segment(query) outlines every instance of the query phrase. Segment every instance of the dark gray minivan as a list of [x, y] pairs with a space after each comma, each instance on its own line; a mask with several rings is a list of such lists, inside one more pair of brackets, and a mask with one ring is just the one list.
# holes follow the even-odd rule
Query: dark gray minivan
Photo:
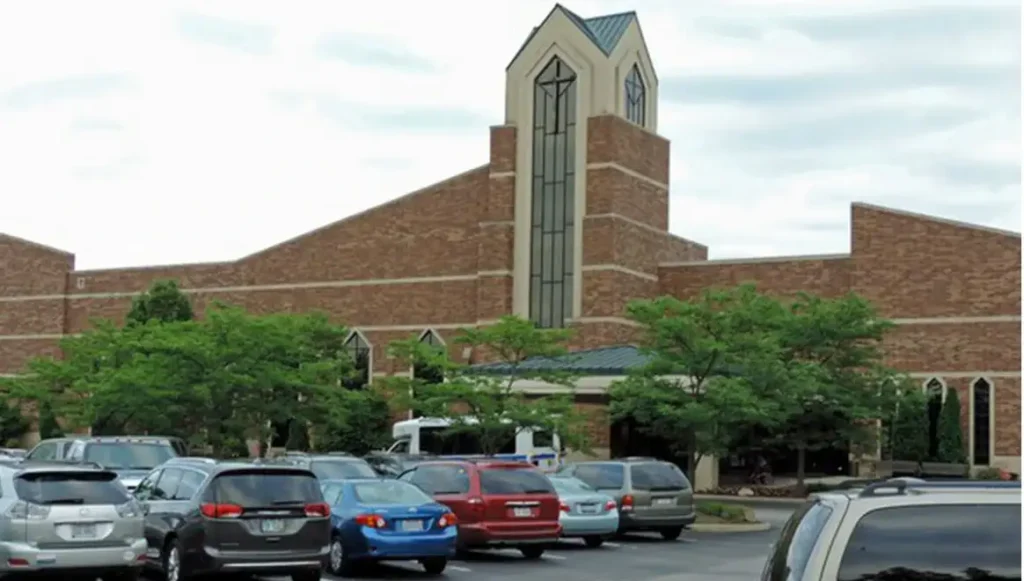
[[679, 537], [683, 529], [693, 523], [696, 518], [692, 486], [683, 473], [675, 464], [646, 457], [632, 457], [605, 461], [584, 462], [567, 465], [558, 474], [573, 476], [594, 488], [613, 497], [618, 505], [620, 519], [619, 532], [640, 531], [655, 531], [668, 541]]
[[183, 581], [207, 574], [232, 574], [264, 576], [290, 576], [295, 581], [319, 581], [328, 556], [331, 525], [329, 507], [324, 501], [317, 478], [310, 470], [301, 467], [199, 458], [175, 458], [158, 467], [143, 479], [134, 493], [146, 513], [147, 564], [163, 573], [167, 581]]

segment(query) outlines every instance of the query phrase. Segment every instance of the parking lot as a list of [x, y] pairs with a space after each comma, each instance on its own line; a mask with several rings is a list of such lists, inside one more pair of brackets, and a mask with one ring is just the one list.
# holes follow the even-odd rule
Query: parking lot
[[[585, 549], [581, 542], [567, 541], [547, 552], [540, 561], [526, 561], [515, 551], [478, 552], [466, 560], [457, 560], [450, 563], [445, 576], [454, 581], [474, 579], [493, 579], [547, 581], [619, 581], [623, 579], [634, 581], [748, 581], [759, 577], [770, 546], [791, 511], [782, 507], [761, 509], [757, 509], [758, 518], [771, 524], [772, 530], [756, 533], [686, 533], [679, 541], [667, 542], [654, 535], [632, 535], [612, 541], [598, 549]], [[383, 566], [364, 577], [372, 579], [428, 579], [415, 562]], [[270, 578], [277, 581], [285, 578]]]

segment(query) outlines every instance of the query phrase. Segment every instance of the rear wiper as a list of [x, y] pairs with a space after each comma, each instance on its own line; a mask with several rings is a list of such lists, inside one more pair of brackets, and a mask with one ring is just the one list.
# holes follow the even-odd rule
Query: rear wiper
[[84, 504], [84, 498], [60, 498], [56, 499], [47, 500], [45, 504], [54, 505], [73, 505]]
[[654, 491], [666, 491], [683, 490], [683, 488], [678, 486], [663, 486], [659, 487], [651, 487], [647, 490]]
[[439, 495], [452, 495], [463, 494], [462, 492], [458, 491], [436, 491], [432, 494]]
[[302, 504], [306, 502], [303, 500], [280, 500], [276, 501], [272, 501], [270, 505], [274, 506], [289, 505]]
[[135, 470], [150, 470], [154, 467], [148, 466], [132, 466], [126, 469]]
[[542, 489], [529, 489], [524, 491], [524, 493], [529, 494], [539, 494], [548, 493], [549, 491], [550, 490]]

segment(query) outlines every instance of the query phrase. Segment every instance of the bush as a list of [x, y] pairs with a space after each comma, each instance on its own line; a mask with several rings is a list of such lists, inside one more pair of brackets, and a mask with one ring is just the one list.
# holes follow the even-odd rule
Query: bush
[[731, 504], [715, 502], [701, 502], [696, 505], [697, 513], [732, 523], [737, 523], [752, 522], [753, 518], [748, 518], [747, 512], [750, 510], [745, 507]]
[[966, 458], [960, 414], [961, 410], [957, 390], [950, 389], [940, 411], [937, 428], [938, 450], [936, 460], [941, 463], [961, 464], [966, 462]]
[[929, 449], [929, 430], [927, 400], [922, 390], [911, 390], [901, 395], [892, 425], [891, 446], [892, 460], [918, 462], [926, 461]]
[[794, 486], [771, 486], [741, 485], [739, 486], [727, 486], [697, 491], [700, 494], [724, 496], [740, 496], [739, 492], [744, 489], [749, 490], [753, 493], [752, 497], [769, 498], [802, 498], [807, 496], [807, 486], [792, 485]]

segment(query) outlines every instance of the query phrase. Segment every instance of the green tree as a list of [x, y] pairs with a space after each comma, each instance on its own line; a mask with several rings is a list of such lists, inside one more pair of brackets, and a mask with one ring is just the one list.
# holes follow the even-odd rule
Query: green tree
[[[471, 434], [480, 442], [484, 455], [497, 453], [510, 436], [526, 428], [558, 433], [564, 447], [585, 451], [589, 449], [585, 426], [588, 419], [575, 408], [573, 394], [574, 376], [563, 373], [548, 373], [523, 365], [528, 359], [557, 357], [567, 354], [565, 345], [572, 333], [564, 329], [543, 329], [520, 317], [506, 316], [493, 325], [475, 329], [461, 329], [454, 342], [503, 365], [505, 369], [500, 375], [485, 374], [451, 360], [446, 351], [423, 344], [415, 338], [395, 342], [389, 347], [392, 355], [415, 366], [429, 367], [444, 377], [443, 383], [415, 378], [393, 377], [383, 381], [397, 409], [416, 409], [426, 416], [450, 418], [453, 422], [446, 435]], [[526, 380], [542, 381], [565, 388], [564, 393], [536, 396], [524, 393], [516, 384]]]
[[823, 298], [801, 292], [793, 301], [784, 303], [785, 316], [774, 319], [782, 345], [780, 359], [782, 372], [775, 375], [777, 383], [767, 396], [778, 399], [777, 404], [784, 412], [777, 426], [763, 430], [767, 441], [783, 445], [797, 453], [797, 481], [802, 486], [806, 476], [806, 456], [808, 452], [834, 446], [848, 447], [852, 450], [871, 449], [877, 442], [877, 421], [892, 404], [901, 383], [894, 372], [883, 366], [882, 340], [891, 323], [879, 317], [870, 302], [854, 294], [833, 298]]
[[944, 463], [959, 464], [967, 462], [961, 422], [961, 406], [957, 390], [949, 388], [940, 412], [937, 429], [938, 435], [938, 455], [937, 460]]
[[12, 401], [7, 399], [2, 403], [0, 403], [0, 446], [8, 447], [9, 446], [17, 447], [21, 445], [22, 440], [29, 430], [30, 424], [28, 420], [23, 413], [19, 400]]
[[634, 419], [644, 432], [669, 442], [675, 452], [686, 454], [691, 480], [698, 464], [704, 456], [725, 454], [739, 434], [752, 424], [774, 426], [781, 411], [776, 405], [779, 398], [765, 397], [769, 390], [778, 385], [776, 378], [782, 371], [779, 361], [782, 345], [776, 330], [785, 314], [779, 303], [757, 293], [753, 286], [745, 285], [729, 290], [707, 290], [694, 300], [685, 301], [672, 297], [633, 301], [627, 307], [627, 315], [644, 327], [644, 349], [650, 356], [650, 363], [643, 369], [609, 388], [610, 412], [615, 420]]
[[927, 460], [929, 444], [929, 435], [927, 409], [927, 397], [921, 389], [910, 388], [903, 390], [894, 407], [893, 417], [889, 431], [891, 435], [890, 447], [892, 460], [897, 461], [922, 462]]
[[131, 309], [126, 317], [126, 322], [130, 325], [144, 324], [150, 321], [169, 322], [175, 322], [190, 321], [195, 317], [190, 300], [180, 289], [176, 281], [171, 280], [153, 282], [149, 290], [133, 298]]

